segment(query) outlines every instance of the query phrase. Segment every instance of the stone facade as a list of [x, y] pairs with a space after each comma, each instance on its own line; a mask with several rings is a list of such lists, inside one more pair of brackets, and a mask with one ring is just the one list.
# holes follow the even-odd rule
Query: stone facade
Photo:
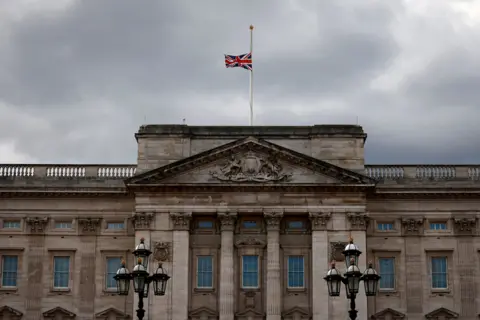
[[[149, 269], [161, 262], [171, 277], [164, 297], [156, 297], [151, 293], [145, 302], [146, 319], [157, 320], [260, 320], [344, 320], [348, 316], [345, 291], [338, 297], [329, 297], [323, 277], [334, 259], [343, 270], [341, 250], [351, 236], [363, 252], [359, 260], [360, 269], [364, 270], [369, 260], [391, 280], [387, 289], [384, 284], [376, 297], [366, 297], [362, 289], [357, 298], [358, 319], [478, 319], [480, 291], [479, 251], [480, 165], [369, 166], [364, 163], [365, 134], [360, 126], [263, 127], [204, 127], [150, 125], [142, 126], [136, 135], [138, 146], [137, 165], [0, 165], [0, 251], [2, 278], [0, 285], [0, 319], [134, 319], [137, 300], [134, 294], [119, 296], [107, 284], [111, 276], [108, 271], [108, 259], [124, 257], [130, 270], [134, 266], [133, 249], [142, 237], [153, 251]], [[437, 258], [446, 261], [445, 270], [432, 271], [432, 261]], [[380, 262], [386, 260], [393, 263], [392, 271], [381, 270]], [[434, 285], [433, 277], [444, 277], [445, 283]], [[59, 257], [70, 263], [60, 271]], [[12, 257], [16, 257], [16, 270], [12, 270]]]

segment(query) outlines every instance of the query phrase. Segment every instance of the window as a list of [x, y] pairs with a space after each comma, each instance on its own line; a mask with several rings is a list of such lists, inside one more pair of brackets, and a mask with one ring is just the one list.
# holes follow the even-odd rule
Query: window
[[2, 287], [16, 287], [17, 285], [17, 280], [18, 260], [18, 256], [16, 256], [6, 255], [2, 257]]
[[433, 230], [447, 230], [447, 226], [446, 223], [430, 223], [430, 229]]
[[3, 222], [3, 228], [8, 229], [20, 229], [20, 221], [8, 221], [8, 220]]
[[121, 258], [119, 257], [108, 257], [106, 260], [106, 272], [105, 277], [106, 285], [106, 289], [116, 289], [116, 281], [113, 277], [115, 276], [118, 269], [120, 268], [121, 264]]
[[382, 231], [387, 231], [395, 229], [393, 227], [393, 223], [377, 223], [377, 230]]
[[70, 257], [62, 256], [55, 256], [54, 259], [54, 285], [53, 283], [54, 288], [69, 288], [69, 281], [70, 261]]
[[209, 229], [213, 228], [213, 221], [205, 220], [200, 220], [202, 221], [198, 221], [198, 228], [203, 229]]
[[110, 222], [112, 223], [107, 223], [107, 229], [115, 230], [119, 230], [124, 229], [124, 223], [120, 222]]
[[394, 290], [395, 288], [395, 259], [393, 258], [379, 258], [379, 274], [381, 278], [379, 282], [379, 288], [382, 290]]
[[304, 229], [304, 225], [303, 221], [288, 221], [287, 226], [288, 229]]
[[302, 256], [289, 256], [288, 259], [288, 287], [291, 288], [303, 288], [304, 286], [304, 257]]
[[244, 221], [243, 222], [243, 228], [249, 229], [250, 228], [256, 228], [257, 226], [257, 221], [253, 220], [246, 220]]
[[258, 281], [259, 283], [258, 274], [258, 256], [254, 255], [246, 255], [242, 257], [242, 288], [258, 288]]
[[197, 259], [197, 288], [212, 288], [213, 286], [213, 257], [211, 256], [198, 256]]
[[432, 257], [431, 260], [431, 267], [432, 285], [432, 289], [447, 289], [448, 287], [447, 274], [447, 257]]
[[72, 223], [70, 222], [55, 222], [55, 228], [58, 229], [71, 229], [72, 227]]

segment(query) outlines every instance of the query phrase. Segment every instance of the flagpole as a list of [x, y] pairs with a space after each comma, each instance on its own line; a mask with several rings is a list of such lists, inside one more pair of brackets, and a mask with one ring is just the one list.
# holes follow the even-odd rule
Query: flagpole
[[[250, 69], [250, 126], [253, 126], [253, 67], [251, 71]], [[252, 54], [253, 46], [253, 32], [254, 26], [252, 25], [250, 25], [250, 52], [252, 61], [253, 63], [253, 52]]]

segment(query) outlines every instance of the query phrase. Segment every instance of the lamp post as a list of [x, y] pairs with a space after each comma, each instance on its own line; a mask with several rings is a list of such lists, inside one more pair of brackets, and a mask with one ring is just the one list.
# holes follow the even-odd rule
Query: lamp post
[[138, 319], [143, 320], [145, 312], [143, 308], [143, 298], [148, 298], [149, 286], [153, 282], [154, 294], [158, 296], [163, 296], [165, 293], [167, 282], [170, 277], [168, 276], [160, 263], [155, 272], [150, 276], [147, 270], [148, 262], [148, 257], [150, 256], [151, 252], [144, 243], [144, 238], [142, 238], [133, 253], [137, 259], [137, 263], [134, 267], [131, 274], [125, 266], [125, 261], [123, 261], [121, 266], [114, 277], [117, 283], [117, 293], [120, 295], [129, 295], [130, 280], [133, 280], [134, 292], [139, 294], [138, 308], [136, 311]]
[[339, 296], [340, 294], [342, 283], [345, 285], [347, 298], [350, 300], [350, 305], [349, 316], [351, 320], [355, 320], [357, 317], [357, 312], [355, 303], [356, 295], [359, 293], [360, 281], [364, 281], [365, 292], [366, 296], [375, 296], [377, 292], [379, 278], [381, 278], [373, 267], [371, 262], [363, 274], [360, 271], [358, 267], [358, 259], [362, 252], [359, 249], [353, 242], [352, 238], [350, 241], [342, 252], [345, 257], [347, 272], [342, 276], [340, 273], [335, 267], [335, 262], [332, 262], [331, 267], [324, 278], [327, 282], [328, 290], [330, 296]]

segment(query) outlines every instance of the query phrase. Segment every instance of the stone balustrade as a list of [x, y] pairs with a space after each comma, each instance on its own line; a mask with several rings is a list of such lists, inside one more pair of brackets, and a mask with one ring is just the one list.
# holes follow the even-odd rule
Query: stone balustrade
[[75, 178], [87, 178], [110, 179], [124, 179], [133, 176], [136, 171], [136, 165], [56, 165], [16, 164], [0, 164], [0, 177], [28, 178], [32, 177], [37, 178], [41, 178], [45, 177], [62, 179]]
[[480, 180], [480, 165], [366, 165], [364, 174], [377, 180], [396, 180], [405, 179], [428, 180]]

